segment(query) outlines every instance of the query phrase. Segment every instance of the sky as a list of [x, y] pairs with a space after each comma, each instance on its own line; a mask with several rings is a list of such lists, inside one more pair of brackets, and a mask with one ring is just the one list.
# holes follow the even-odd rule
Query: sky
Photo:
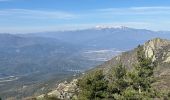
[[96, 26], [125, 26], [135, 28], [143, 28], [153, 30], [165, 30], [170, 31], [170, 0], [0, 0], [0, 33], [21, 33], [42, 32], [47, 31], [70, 30], [74, 30], [81, 29], [92, 28]]

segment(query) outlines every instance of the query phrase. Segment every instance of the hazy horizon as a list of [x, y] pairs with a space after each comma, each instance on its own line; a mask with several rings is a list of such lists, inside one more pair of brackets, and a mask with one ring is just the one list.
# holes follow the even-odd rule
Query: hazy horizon
[[162, 32], [160, 31], [165, 32], [169, 32], [170, 30], [155, 30], [144, 28], [137, 28], [125, 26], [107, 26], [101, 25], [101, 28], [100, 28], [97, 26], [90, 27], [86, 28], [79, 28], [75, 29], [77, 28], [71, 29], [67, 29], [53, 30], [38, 31], [33, 30], [35, 31], [24, 31], [24, 29], [22, 33], [22, 31], [14, 32], [13, 31], [9, 32], [0, 32], [0, 34], [29, 34], [44, 33], [58, 32], [73, 31], [80, 31], [92, 29], [97, 29], [95, 30], [101, 29], [105, 29], [116, 28], [114, 29], [119, 28], [121, 29], [121, 27], [124, 27], [132, 29], [140, 29], [152, 31], [157, 32]]

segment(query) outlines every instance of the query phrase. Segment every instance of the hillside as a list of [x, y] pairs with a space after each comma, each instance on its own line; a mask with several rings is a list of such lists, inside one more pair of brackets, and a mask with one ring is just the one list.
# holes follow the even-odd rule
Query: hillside
[[[154, 73], [153, 75], [156, 80], [156, 82], [152, 83], [152, 86], [157, 89], [155, 90], [162, 91], [169, 91], [170, 89], [170, 73], [170, 66], [169, 68], [170, 62], [170, 52], [169, 54], [170, 46], [170, 41], [165, 39], [156, 38], [151, 40], [150, 40], [143, 44], [142, 47], [143, 48], [145, 57], [150, 58], [152, 62], [156, 62], [157, 64], [157, 66], [154, 70], [153, 69]], [[94, 73], [98, 70], [102, 69], [102, 72], [103, 70], [105, 76], [109, 75], [114, 67], [116, 67], [121, 61], [123, 65], [125, 65], [128, 70], [133, 70], [133, 65], [138, 63], [137, 52], [138, 48], [135, 48], [135, 49], [123, 53], [100, 65], [93, 69], [86, 72], [86, 74], [81, 77], [80, 76], [80, 80], [82, 78], [90, 77], [97, 74]], [[50, 96], [51, 95], [61, 98], [59, 97], [62, 96], [61, 100], [63, 98], [63, 94], [59, 93], [61, 92], [66, 93], [72, 96], [74, 96], [74, 92], [76, 92], [78, 88], [77, 86], [71, 84], [76, 84], [77, 81], [74, 80], [69, 83], [61, 83], [60, 83], [57, 88], [53, 91], [47, 94]], [[39, 97], [37, 98], [42, 98], [42, 95]], [[101, 81], [99, 80], [98, 80], [99, 82]], [[60, 84], [61, 84], [63, 85], [61, 86]], [[67, 98], [67, 97], [68, 96], [64, 97]], [[90, 80], [92, 79], [87, 79]], [[87, 86], [86, 88], [88, 88]], [[82, 100], [84, 100], [83, 98]], [[71, 91], [73, 92], [70, 92]]]
[[[145, 43], [144, 43], [143, 47], [145, 52], [145, 56], [148, 57], [152, 57], [152, 61], [154, 61], [158, 63], [158, 65], [154, 71], [154, 73], [155, 77], [160, 81], [156, 84], [160, 84], [155, 86], [157, 86], [161, 89], [170, 90], [170, 73], [170, 66], [169, 68], [170, 62], [170, 41], [165, 39], [156, 38], [151, 40], [150, 40]], [[137, 49], [135, 48], [136, 49], [126, 52], [125, 52], [118, 56], [110, 60], [99, 66], [97, 67], [104, 69], [104, 70], [107, 74], [111, 68], [117, 65], [120, 61], [125, 65], [129, 68], [127, 69], [132, 69], [133, 64], [137, 63]]]

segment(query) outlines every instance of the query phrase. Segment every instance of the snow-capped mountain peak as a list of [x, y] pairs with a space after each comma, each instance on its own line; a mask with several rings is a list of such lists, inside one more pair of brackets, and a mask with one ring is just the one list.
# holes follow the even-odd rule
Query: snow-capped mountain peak
[[129, 27], [124, 26], [108, 26], [102, 25], [98, 25], [94, 27], [96, 28], [95, 29], [101, 30], [102, 29], [125, 29]]

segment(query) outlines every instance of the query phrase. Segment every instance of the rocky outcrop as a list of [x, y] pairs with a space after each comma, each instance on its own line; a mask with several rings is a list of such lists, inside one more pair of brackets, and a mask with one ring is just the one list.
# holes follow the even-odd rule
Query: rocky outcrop
[[[158, 38], [154, 38], [156, 39], [150, 40], [144, 44], [144, 49], [146, 58], [147, 57], [152, 58], [153, 61], [157, 60], [158, 57], [156, 56], [158, 55], [160, 51], [164, 51], [165, 47], [169, 45], [170, 45], [170, 41], [168, 40]], [[169, 62], [170, 61], [170, 57], [169, 59], [170, 55], [169, 52], [163, 52], [163, 54], [161, 58], [165, 56], [168, 56], [166, 60], [165, 58], [165, 62]], [[168, 53], [168, 55], [164, 55], [167, 53]]]
[[71, 82], [67, 82], [67, 81], [60, 83], [57, 85], [56, 89], [53, 90], [45, 95], [45, 94], [42, 95], [37, 98], [39, 99], [44, 98], [46, 95], [50, 97], [54, 97], [52, 96], [59, 98], [57, 99], [66, 100], [70, 100], [71, 98], [75, 98], [75, 95], [78, 90], [77, 85], [77, 79], [73, 79]]

